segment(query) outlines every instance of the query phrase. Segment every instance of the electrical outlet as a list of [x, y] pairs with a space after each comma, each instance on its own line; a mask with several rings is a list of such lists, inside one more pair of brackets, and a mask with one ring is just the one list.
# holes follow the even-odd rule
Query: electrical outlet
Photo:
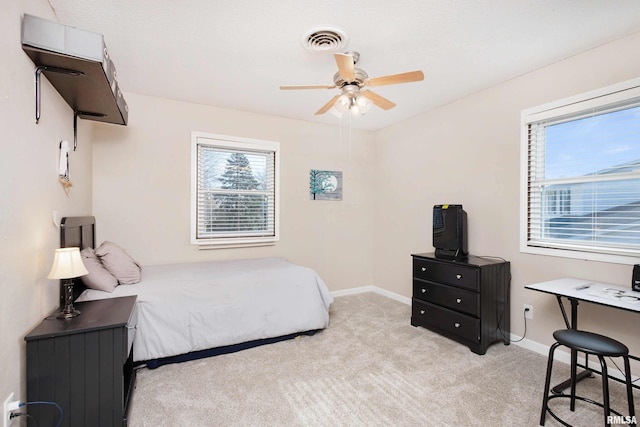
[[528, 304], [524, 304], [523, 306], [524, 314], [526, 319], [533, 319], [533, 306]]
[[3, 427], [9, 427], [10, 423], [9, 416], [11, 411], [9, 410], [9, 406], [12, 401], [13, 401], [14, 397], [14, 393], [12, 392], [7, 398], [4, 402], [3, 409]]

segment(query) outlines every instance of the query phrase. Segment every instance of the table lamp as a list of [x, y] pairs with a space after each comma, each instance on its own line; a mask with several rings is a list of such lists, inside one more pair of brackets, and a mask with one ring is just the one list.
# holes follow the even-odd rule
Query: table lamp
[[80, 315], [80, 311], [74, 309], [73, 304], [73, 283], [72, 279], [81, 276], [89, 274], [83, 263], [81, 257], [79, 247], [69, 247], [67, 248], [60, 248], [55, 250], [54, 261], [50, 272], [47, 277], [50, 279], [62, 279], [65, 290], [65, 304], [64, 308], [57, 316], [58, 319], [68, 319]]

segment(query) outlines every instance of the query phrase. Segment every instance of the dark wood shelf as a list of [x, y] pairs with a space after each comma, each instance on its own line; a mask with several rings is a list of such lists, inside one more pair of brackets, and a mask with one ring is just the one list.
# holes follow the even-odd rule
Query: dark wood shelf
[[[102, 35], [70, 27], [30, 15], [24, 14], [22, 29], [22, 48], [37, 67], [45, 67], [42, 72], [78, 116], [85, 119], [123, 125], [128, 123], [128, 108], [118, 84], [115, 67], [108, 54]], [[82, 75], [71, 75], [55, 71], [60, 69], [80, 72]]]

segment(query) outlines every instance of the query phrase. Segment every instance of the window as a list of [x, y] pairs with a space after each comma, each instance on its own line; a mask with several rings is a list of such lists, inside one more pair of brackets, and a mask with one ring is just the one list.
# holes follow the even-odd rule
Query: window
[[278, 195], [279, 143], [275, 142], [192, 132], [192, 206], [191, 239], [192, 243], [202, 245], [247, 246], [273, 243], [278, 240]]
[[522, 128], [521, 251], [526, 252], [623, 263], [637, 263], [640, 256], [640, 78], [628, 82], [528, 110], [522, 112]]

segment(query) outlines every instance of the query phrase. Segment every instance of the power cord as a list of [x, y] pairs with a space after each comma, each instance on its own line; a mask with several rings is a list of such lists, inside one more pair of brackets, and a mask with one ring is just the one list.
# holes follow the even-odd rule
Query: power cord
[[[18, 408], [21, 408], [27, 405], [51, 405], [56, 407], [59, 413], [59, 418], [55, 426], [58, 427], [62, 424], [63, 418], [63, 411], [59, 404], [55, 402], [43, 401], [32, 401], [34, 402], [19, 403]], [[21, 416], [25, 416], [29, 419], [33, 420], [37, 427], [37, 424], [33, 418], [27, 413], [15, 412], [11, 412], [8, 419], [12, 419]]]
[[27, 418], [27, 426], [29, 420], [33, 421], [33, 425], [34, 423], [36, 427], [38, 427], [38, 423], [35, 420], [30, 414], [26, 413], [16, 412], [12, 412], [11, 414], [10, 412], [9, 420], [22, 416], [28, 417]]
[[479, 258], [497, 259], [498, 259], [506, 263], [508, 262], [507, 260], [501, 257], [497, 256], [484, 255], [482, 256], [476, 256]]
[[526, 314], [529, 310], [527, 307], [523, 312], [524, 328], [524, 332], [521, 338], [517, 340], [512, 340], [506, 336], [505, 335], [500, 327], [500, 319], [498, 322], [498, 329], [503, 338], [508, 340], [511, 343], [516, 343], [520, 342], [525, 339], [527, 330], [527, 321]]

